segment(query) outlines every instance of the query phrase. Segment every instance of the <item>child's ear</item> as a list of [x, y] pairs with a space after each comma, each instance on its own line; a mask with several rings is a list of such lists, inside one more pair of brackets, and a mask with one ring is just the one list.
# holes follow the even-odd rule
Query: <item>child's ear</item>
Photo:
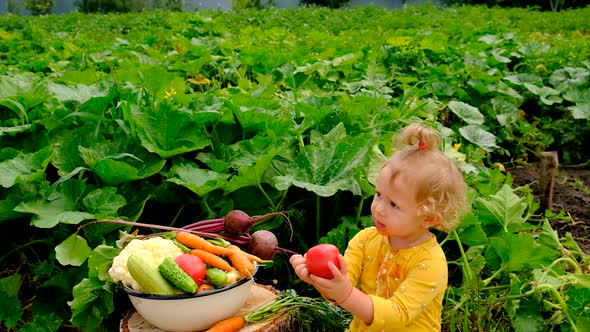
[[443, 220], [442, 215], [439, 213], [432, 213], [424, 217], [423, 224], [426, 228], [429, 228], [434, 227], [441, 224]]

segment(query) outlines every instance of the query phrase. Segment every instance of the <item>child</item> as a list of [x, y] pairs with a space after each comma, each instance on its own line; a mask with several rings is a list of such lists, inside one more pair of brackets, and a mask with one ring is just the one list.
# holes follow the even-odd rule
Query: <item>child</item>
[[442, 249], [429, 229], [433, 227], [445, 231], [452, 229], [459, 221], [460, 215], [466, 208], [466, 186], [461, 174], [453, 162], [438, 149], [441, 143], [440, 135], [436, 131], [418, 124], [413, 124], [405, 128], [399, 136], [399, 141], [405, 145], [386, 161], [378, 176], [375, 195], [370, 209], [375, 225], [359, 232], [350, 241], [344, 255], [339, 256], [341, 271], [332, 262], [328, 265], [334, 276], [332, 280], [309, 274], [304, 255], [292, 255], [290, 262], [299, 278], [312, 285], [325, 297], [350, 312], [354, 317], [349, 328], [349, 332], [368, 331], [441, 331], [442, 302], [447, 285], [448, 273], [446, 258]]

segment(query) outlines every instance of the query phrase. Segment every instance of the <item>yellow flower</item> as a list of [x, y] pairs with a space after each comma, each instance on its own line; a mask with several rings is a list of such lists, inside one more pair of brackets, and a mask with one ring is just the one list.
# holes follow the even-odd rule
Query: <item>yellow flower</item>
[[173, 96], [174, 95], [178, 94], [177, 93], [173, 87], [171, 90], [165, 92], [164, 98], [167, 99]]
[[493, 166], [497, 168], [502, 172], [506, 172], [506, 170], [502, 163], [497, 162], [492, 165]]
[[454, 144], [453, 149], [453, 150], [458, 151], [460, 149], [461, 145], [461, 143], [456, 143], [458, 144]]

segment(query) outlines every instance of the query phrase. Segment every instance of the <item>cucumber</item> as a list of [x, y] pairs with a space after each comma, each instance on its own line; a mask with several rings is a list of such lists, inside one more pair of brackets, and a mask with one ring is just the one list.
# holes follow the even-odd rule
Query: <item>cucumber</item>
[[196, 283], [174, 260], [167, 256], [163, 261], [158, 267], [159, 272], [169, 281], [175, 286], [185, 292], [190, 293], [195, 293], [198, 287]]
[[128, 257], [127, 264], [128, 271], [135, 281], [144, 289], [146, 293], [152, 294], [169, 295], [183, 293], [178, 288], [174, 287], [171, 283], [167, 281], [159, 271], [157, 265], [150, 259], [140, 255], [135, 255], [133, 254]]

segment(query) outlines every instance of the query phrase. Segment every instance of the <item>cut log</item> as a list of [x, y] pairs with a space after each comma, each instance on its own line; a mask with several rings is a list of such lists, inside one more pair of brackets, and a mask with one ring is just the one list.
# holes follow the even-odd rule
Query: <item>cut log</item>
[[[240, 332], [284, 332], [294, 330], [294, 318], [286, 313], [272, 320], [255, 324], [248, 325], [238, 331]], [[244, 314], [272, 300], [278, 295], [278, 291], [272, 287], [269, 286], [254, 284], [251, 289], [250, 294], [239, 314]], [[130, 310], [121, 321], [120, 328], [120, 332], [166, 332], [145, 321], [135, 310]]]

